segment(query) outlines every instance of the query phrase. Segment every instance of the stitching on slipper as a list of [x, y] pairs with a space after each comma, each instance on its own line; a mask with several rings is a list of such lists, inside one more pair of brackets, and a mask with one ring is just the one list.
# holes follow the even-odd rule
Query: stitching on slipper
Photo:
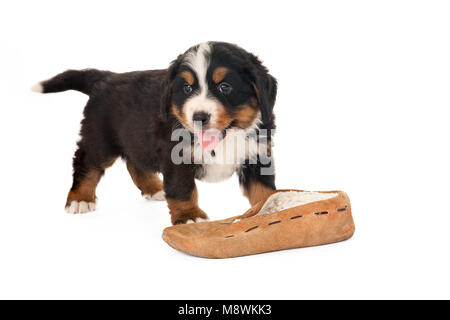
[[256, 226], [252, 227], [245, 231], [246, 232], [248, 232], [253, 230], [259, 227], [260, 226]]
[[[348, 209], [348, 205], [345, 205], [345, 207], [336, 209], [337, 212], [342, 212], [347, 210]], [[323, 212], [317, 212], [313, 214], [315, 215], [325, 215], [330, 213], [327, 211], [321, 211]], [[274, 221], [267, 224], [269, 225], [272, 225], [277, 224], [283, 222], [280, 220], [276, 220], [278, 221]], [[303, 215], [300, 215], [296, 216], [290, 217], [290, 220], [298, 219], [303, 217]], [[246, 230], [245, 232], [248, 232], [253, 230], [259, 227], [260, 226], [255, 226]], [[230, 238], [236, 236], [234, 235], [229, 235], [224, 238]], [[232, 224], [230, 223], [220, 223], [223, 224]]]

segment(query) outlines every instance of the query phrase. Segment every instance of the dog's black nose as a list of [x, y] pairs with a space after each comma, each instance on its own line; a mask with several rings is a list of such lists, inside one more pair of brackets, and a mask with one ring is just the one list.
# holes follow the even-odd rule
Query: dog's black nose
[[206, 125], [209, 122], [210, 118], [210, 114], [209, 114], [205, 112], [195, 112], [193, 116], [193, 121], [196, 122], [201, 122], [202, 125]]

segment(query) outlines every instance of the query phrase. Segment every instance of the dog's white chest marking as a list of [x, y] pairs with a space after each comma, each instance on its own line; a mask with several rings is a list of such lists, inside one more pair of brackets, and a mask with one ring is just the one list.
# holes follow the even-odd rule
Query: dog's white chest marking
[[238, 129], [230, 129], [227, 133], [224, 139], [220, 141], [214, 150], [208, 150], [202, 149], [200, 145], [196, 143], [194, 146], [194, 154], [196, 159], [201, 159], [202, 169], [198, 179], [209, 182], [217, 182], [222, 181], [230, 177], [244, 164], [245, 160], [252, 159], [256, 159], [258, 152], [258, 147], [257, 140], [255, 135], [247, 135], [249, 131]]
[[203, 174], [200, 179], [200, 180], [208, 182], [219, 182], [227, 179], [232, 176], [235, 171], [237, 170], [238, 166], [233, 165], [221, 164], [213, 164], [211, 165], [204, 165], [203, 168]]

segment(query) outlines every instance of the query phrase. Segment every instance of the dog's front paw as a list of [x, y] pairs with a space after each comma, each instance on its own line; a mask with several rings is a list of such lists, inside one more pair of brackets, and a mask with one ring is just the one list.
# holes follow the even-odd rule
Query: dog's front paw
[[199, 208], [195, 208], [187, 211], [180, 212], [171, 214], [171, 220], [173, 225], [182, 224], [187, 224], [192, 223], [201, 222], [209, 220], [209, 219], [206, 213]]
[[162, 190], [157, 192], [152, 195], [148, 194], [143, 194], [143, 197], [148, 200], [157, 201], [162, 201], [166, 200], [165, 196], [165, 192]]
[[203, 218], [197, 217], [199, 218], [194, 219], [196, 220], [192, 219], [187, 220], [186, 224], [197, 223], [201, 222], [205, 222], [209, 221], [209, 220], [208, 216], [207, 218]]
[[95, 202], [77, 201], [74, 200], [72, 201], [66, 205], [65, 209], [67, 213], [76, 214], [81, 214], [96, 210], [96, 206]]

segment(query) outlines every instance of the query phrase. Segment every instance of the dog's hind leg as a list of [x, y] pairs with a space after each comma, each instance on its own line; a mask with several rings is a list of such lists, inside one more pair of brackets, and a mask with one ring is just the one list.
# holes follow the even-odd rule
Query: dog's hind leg
[[105, 169], [113, 164], [117, 157], [104, 157], [103, 159], [99, 160], [98, 154], [94, 159], [83, 147], [80, 141], [79, 147], [75, 154], [73, 162], [73, 183], [68, 195], [66, 203], [66, 211], [69, 213], [84, 213], [96, 210], [96, 189], [97, 185], [104, 173]]
[[156, 200], [160, 201], [165, 200], [165, 194], [163, 190], [163, 185], [161, 180], [156, 173], [148, 170], [144, 170], [139, 168], [127, 161], [127, 168], [134, 183], [141, 191], [142, 196], [150, 200]]

